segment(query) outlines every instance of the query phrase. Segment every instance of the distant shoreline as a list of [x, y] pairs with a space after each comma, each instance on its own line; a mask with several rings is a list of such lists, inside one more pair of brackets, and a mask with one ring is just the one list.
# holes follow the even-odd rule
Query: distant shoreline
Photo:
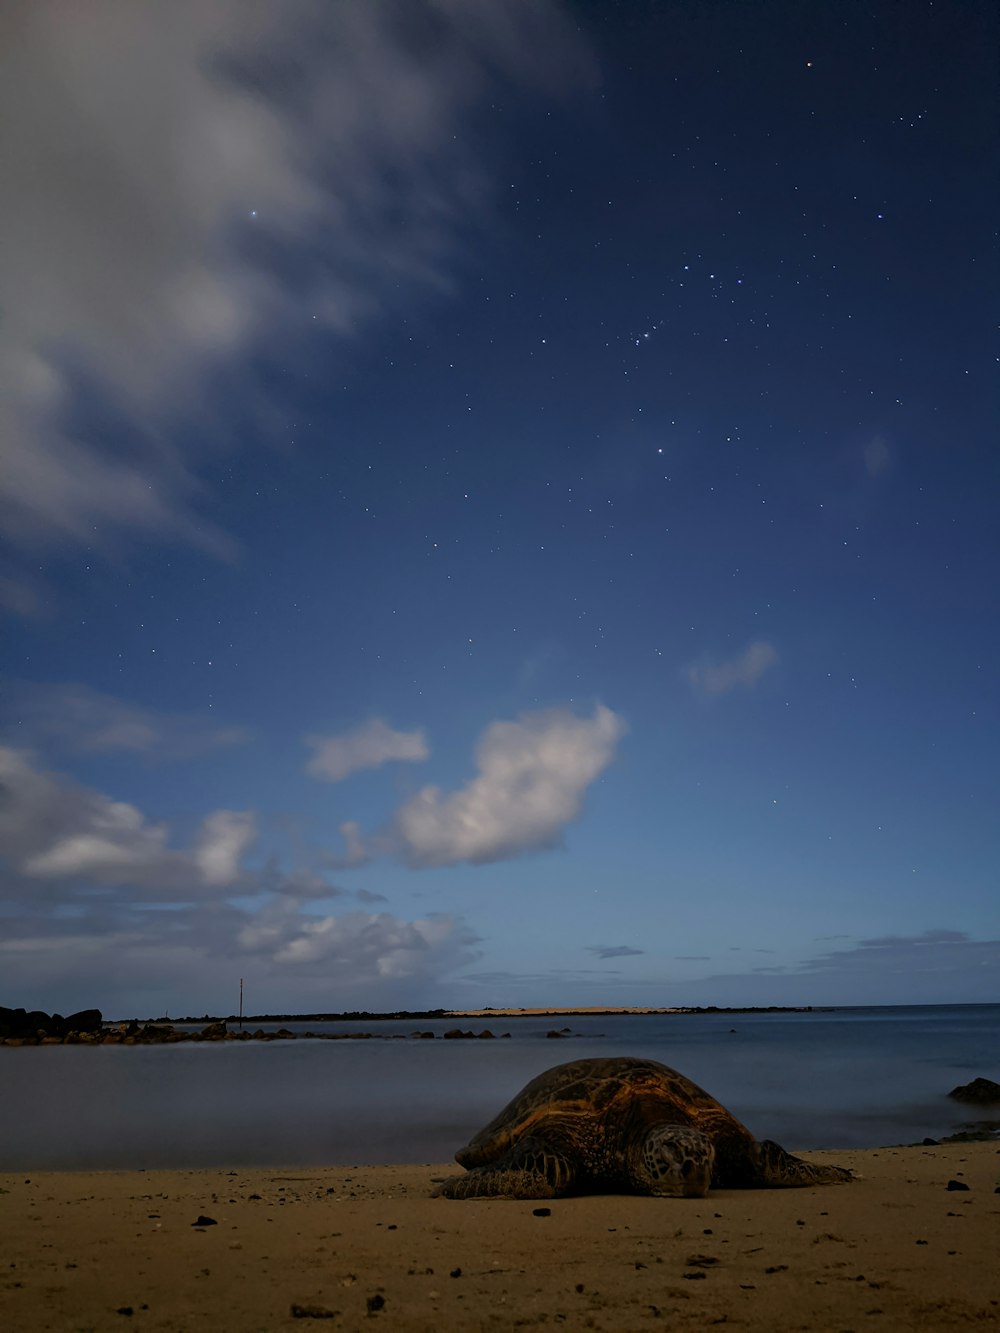
[[[402, 1010], [381, 1012], [361, 1011], [255, 1014], [201, 1015], [140, 1020], [160, 1023], [191, 1024], [217, 1022], [242, 1023], [432, 1020], [501, 1017], [533, 1017], [669, 1016], [674, 1015], [785, 1013], [832, 1012], [835, 1006], [696, 1006], [650, 1007], [602, 1006], [567, 1007], [490, 1007], [475, 1009]], [[115, 1019], [105, 1021], [117, 1023], [131, 1020]]]
[[[44, 1045], [137, 1045], [200, 1041], [272, 1041], [300, 1037], [324, 1040], [399, 1038], [406, 1035], [395, 1030], [361, 1031], [329, 1028], [329, 1024], [363, 1024], [369, 1028], [392, 1022], [423, 1023], [450, 1023], [479, 1019], [545, 1019], [556, 1022], [569, 1017], [674, 1016], [704, 1014], [810, 1013], [812, 1009], [771, 1006], [766, 1008], [663, 1008], [614, 1006], [592, 1007], [515, 1007], [451, 1010], [399, 1011], [383, 1013], [356, 1011], [337, 1013], [289, 1014], [165, 1017], [150, 1020], [126, 1019], [106, 1020], [99, 1009], [84, 1010], [67, 1017], [38, 1010], [0, 1008], [0, 1046], [13, 1047]], [[444, 1039], [497, 1037], [489, 1028], [478, 1032], [455, 1027], [440, 1034]], [[437, 1032], [427, 1029], [409, 1033], [412, 1038], [436, 1038]], [[545, 1034], [551, 1039], [572, 1035], [568, 1026]], [[324, 1026], [324, 1031], [311, 1031], [311, 1025]], [[293, 1031], [286, 1024], [294, 1022], [299, 1030]]]

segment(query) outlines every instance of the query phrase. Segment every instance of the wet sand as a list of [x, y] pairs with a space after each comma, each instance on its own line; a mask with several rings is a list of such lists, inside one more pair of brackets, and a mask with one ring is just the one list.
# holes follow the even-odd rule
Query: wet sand
[[974, 1143], [802, 1155], [851, 1167], [864, 1177], [850, 1185], [791, 1190], [713, 1192], [705, 1200], [662, 1200], [623, 1196], [583, 1197], [544, 1203], [521, 1201], [458, 1202], [430, 1197], [434, 1182], [455, 1169], [447, 1166], [8, 1174], [0, 1176], [0, 1325], [7, 1332], [132, 1329], [247, 1333], [298, 1328], [464, 1330], [557, 1326], [569, 1329], [703, 1329], [723, 1323], [751, 1330], [932, 1330], [1000, 1323], [1000, 1144]]

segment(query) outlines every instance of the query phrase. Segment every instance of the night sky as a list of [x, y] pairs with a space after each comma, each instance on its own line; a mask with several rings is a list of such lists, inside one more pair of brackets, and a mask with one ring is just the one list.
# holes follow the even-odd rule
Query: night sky
[[997, 800], [1000, 531], [995, 369], [998, 23], [988, 0], [646, 3], [425, 0], [317, 3], [14, 0], [0, 17], [0, 403], [3, 638], [0, 1004], [144, 1014], [233, 1011], [243, 976], [250, 1012], [444, 1006], [929, 1003], [997, 1000], [1000, 969]]

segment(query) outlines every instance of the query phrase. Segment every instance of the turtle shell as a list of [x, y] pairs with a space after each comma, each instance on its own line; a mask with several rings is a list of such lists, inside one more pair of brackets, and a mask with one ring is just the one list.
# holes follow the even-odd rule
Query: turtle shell
[[581, 1059], [554, 1067], [533, 1078], [455, 1157], [467, 1169], [497, 1162], [521, 1139], [531, 1134], [550, 1139], [556, 1126], [562, 1142], [578, 1142], [582, 1149], [597, 1138], [624, 1142], [639, 1136], [654, 1123], [671, 1123], [695, 1128], [711, 1137], [726, 1175], [741, 1174], [740, 1165], [745, 1160], [747, 1170], [755, 1170], [756, 1144], [752, 1134], [713, 1097], [680, 1073], [658, 1062], [635, 1057]]

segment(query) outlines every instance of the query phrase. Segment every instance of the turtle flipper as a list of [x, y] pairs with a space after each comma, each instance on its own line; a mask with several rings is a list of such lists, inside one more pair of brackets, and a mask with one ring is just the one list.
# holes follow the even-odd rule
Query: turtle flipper
[[576, 1174], [576, 1168], [567, 1156], [538, 1139], [526, 1138], [518, 1142], [507, 1154], [493, 1162], [470, 1170], [462, 1175], [451, 1177], [435, 1190], [435, 1195], [455, 1199], [482, 1198], [540, 1199], [559, 1197], [571, 1191]]
[[762, 1178], [759, 1183], [766, 1187], [790, 1188], [832, 1183], [846, 1183], [854, 1179], [853, 1173], [848, 1169], [835, 1166], [809, 1163], [791, 1154], [772, 1141], [766, 1140], [759, 1143], [759, 1162]]

